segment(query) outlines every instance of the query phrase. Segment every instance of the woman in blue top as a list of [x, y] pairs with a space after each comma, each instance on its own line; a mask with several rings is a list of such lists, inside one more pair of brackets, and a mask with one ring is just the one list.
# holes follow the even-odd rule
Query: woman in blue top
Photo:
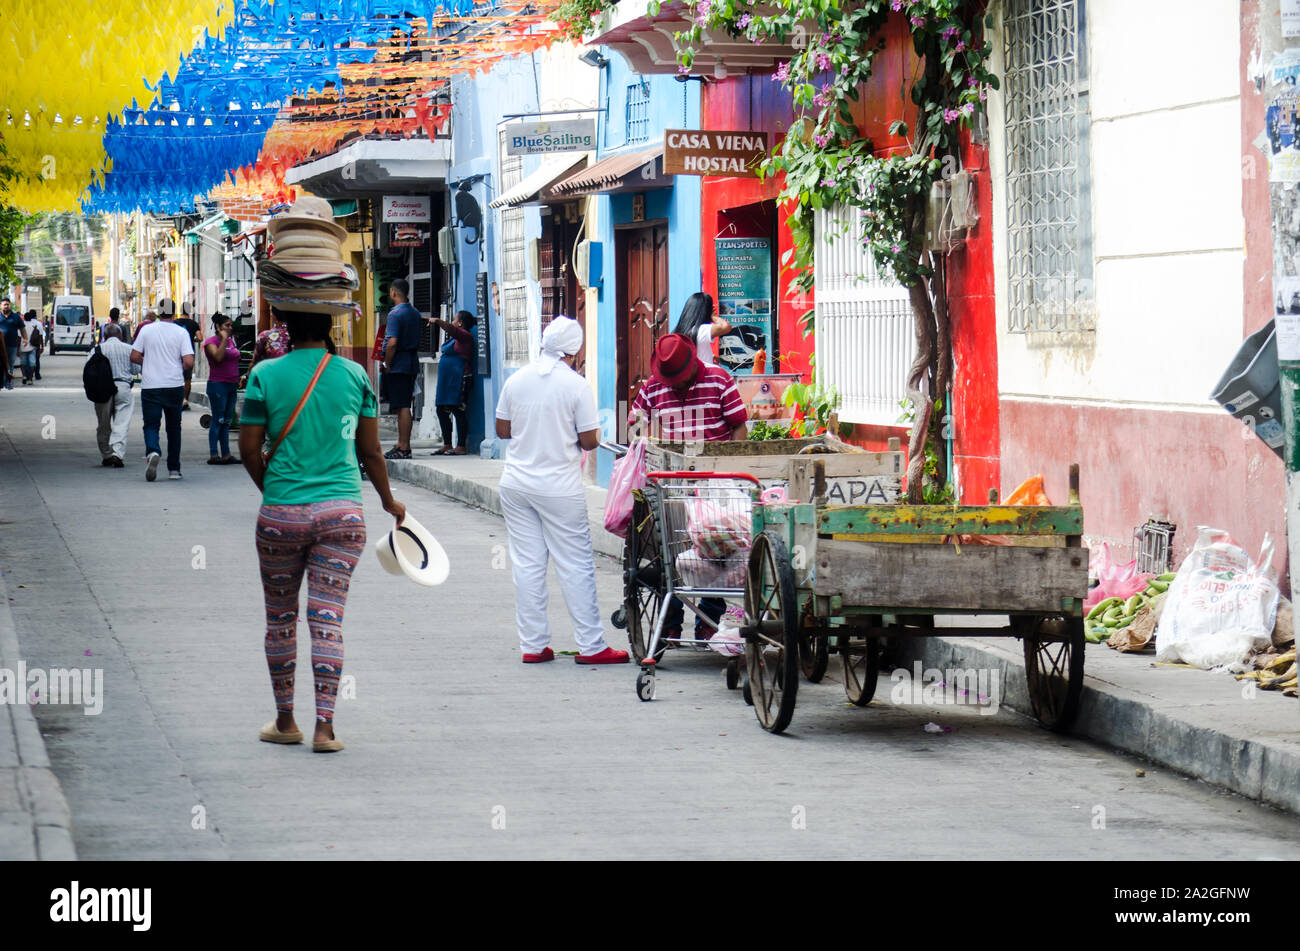
[[[433, 455], [465, 455], [467, 451], [467, 406], [473, 380], [476, 342], [473, 332], [477, 320], [468, 311], [457, 312], [455, 324], [437, 318], [433, 321], [446, 332], [448, 338], [441, 348], [435, 394], [435, 403], [442, 433], [443, 447]], [[458, 436], [456, 449], [452, 450], [452, 419], [454, 415]]]

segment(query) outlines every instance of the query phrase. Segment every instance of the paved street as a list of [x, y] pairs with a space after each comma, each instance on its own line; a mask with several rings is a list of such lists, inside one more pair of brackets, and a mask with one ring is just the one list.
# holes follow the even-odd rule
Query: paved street
[[[1140, 761], [1048, 732], [1012, 713], [988, 717], [952, 708], [895, 707], [880, 701], [863, 710], [845, 706], [835, 669], [821, 686], [801, 686], [799, 711], [787, 736], [766, 735], [737, 693], [725, 690], [720, 657], [668, 657], [654, 704], [635, 699], [633, 667], [581, 668], [566, 658], [538, 667], [520, 665], [501, 520], [400, 482], [395, 493], [440, 539], [453, 559], [452, 578], [441, 588], [425, 589], [384, 573], [371, 553], [356, 572], [344, 627], [347, 674], [355, 677], [355, 698], [341, 701], [335, 727], [348, 749], [333, 757], [257, 742], [257, 729], [274, 714], [262, 648], [262, 604], [252, 534], [259, 497], [241, 468], [206, 467], [206, 437], [196, 411], [185, 416], [184, 482], [144, 482], [139, 415], [132, 422], [126, 470], [100, 469], [90, 406], [80, 391], [80, 356], [47, 357], [43, 384], [0, 394], [0, 563], [27, 667], [102, 667], [105, 697], [99, 717], [68, 707], [38, 707], [37, 720], [71, 808], [76, 846], [82, 859], [205, 858], [694, 857], [1241, 859], [1290, 856], [1300, 841], [1300, 820]], [[603, 612], [615, 608], [621, 586], [612, 561], [600, 564]], [[308, 664], [299, 663], [299, 723], [312, 721]], [[574, 649], [561, 604], [552, 602], [557, 649]], [[368, 485], [366, 507], [372, 541], [388, 523]], [[955, 727], [949, 735], [923, 732], [929, 720]], [[1098, 805], [1104, 808], [1105, 829], [1094, 828]]]

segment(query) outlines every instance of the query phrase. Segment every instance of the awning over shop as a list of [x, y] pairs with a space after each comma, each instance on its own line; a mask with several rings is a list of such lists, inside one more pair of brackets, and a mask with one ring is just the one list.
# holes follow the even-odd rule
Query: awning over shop
[[[605, 27], [595, 34], [584, 37], [586, 45], [608, 47], [621, 54], [636, 74], [677, 74], [679, 70], [676, 34], [691, 29], [690, 13], [681, 2], [663, 2], [657, 14], [650, 14], [648, 0], [623, 0], [610, 10]], [[755, 44], [743, 36], [734, 36], [724, 31], [705, 31], [703, 38], [696, 45], [695, 57], [690, 73], [722, 79], [729, 75], [773, 72], [779, 62], [789, 60], [797, 51], [794, 47], [772, 43]], [[761, 6], [754, 10], [755, 17], [765, 12]]]
[[285, 183], [302, 187], [319, 197], [330, 199], [385, 192], [396, 193], [427, 193], [445, 182], [451, 159], [451, 139], [418, 139], [362, 139], [325, 156], [295, 166], [285, 174]]
[[564, 179], [586, 166], [587, 159], [585, 154], [580, 158], [575, 158], [573, 152], [544, 161], [538, 170], [518, 184], [489, 203], [491, 208], [514, 207], [546, 203], [545, 196], [541, 196], [542, 191], [549, 191], [556, 182]]
[[550, 190], [555, 197], [564, 198], [600, 193], [627, 193], [672, 187], [674, 177], [663, 173], [663, 154], [664, 146], [661, 142], [645, 148], [614, 154], [581, 171], [556, 183]]

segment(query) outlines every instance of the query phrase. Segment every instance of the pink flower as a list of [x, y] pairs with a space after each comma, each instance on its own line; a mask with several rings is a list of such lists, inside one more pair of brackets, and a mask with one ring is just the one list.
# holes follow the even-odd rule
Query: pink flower
[[778, 66], [772, 78], [777, 81], [784, 82], [789, 78], [790, 63], [787, 61], [783, 61]]
[[892, 0], [891, 5], [891, 9], [895, 12], [901, 11], [903, 4], [903, 0]]
[[687, 74], [689, 71], [689, 67], [684, 64], [679, 64], [678, 71], [679, 74]]
[[830, 56], [824, 52], [818, 53], [818, 68], [821, 70], [826, 70], [830, 68], [831, 62]]
[[954, 109], [945, 109], [943, 115], [945, 123], [949, 124], [956, 120], [960, 117], [960, 113]]
[[974, 87], [978, 85], [978, 80], [975, 76], [968, 77], [968, 87]]
[[750, 23], [752, 19], [750, 14], [747, 13], [742, 15], [738, 21], [738, 27], [741, 29], [745, 29]]
[[842, 66], [841, 75], [848, 75], [850, 71], [850, 67], [847, 63]]
[[942, 36], [944, 39], [948, 39], [956, 35], [959, 31], [956, 26], [947, 26], [942, 32]]
[[819, 134], [815, 134], [813, 137], [815, 144], [819, 147], [825, 147], [829, 142], [829, 135]]
[[920, 28], [925, 26], [927, 20], [922, 16], [912, 16], [910, 19], [911, 26], [914, 28]]
[[814, 104], [820, 107], [824, 107], [828, 104], [828, 100], [823, 92], [818, 92], [813, 99]]
[[892, 245], [891, 249], [893, 253], [900, 253], [900, 246], [896, 243]]
[[979, 93], [979, 97], [980, 101], [985, 101], [987, 97], [987, 90], [981, 86]]
[[966, 48], [965, 41], [963, 40], [956, 43], [955, 50], [958, 52], [964, 51]]
[[968, 102], [961, 106], [960, 110], [964, 115], [969, 116], [973, 114], [975, 110], [974, 104]]

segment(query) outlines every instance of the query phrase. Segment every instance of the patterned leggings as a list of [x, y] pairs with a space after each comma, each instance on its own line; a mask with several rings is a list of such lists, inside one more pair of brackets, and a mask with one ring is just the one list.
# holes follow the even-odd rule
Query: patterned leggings
[[311, 654], [315, 685], [317, 722], [332, 722], [343, 661], [341, 626], [351, 576], [364, 549], [367, 534], [361, 505], [351, 500], [333, 500], [299, 505], [262, 505], [256, 528], [256, 542], [264, 591], [267, 623], [265, 646], [277, 711], [292, 713], [297, 652], [296, 630], [299, 592], [305, 570], [308, 582], [307, 620], [311, 638]]

